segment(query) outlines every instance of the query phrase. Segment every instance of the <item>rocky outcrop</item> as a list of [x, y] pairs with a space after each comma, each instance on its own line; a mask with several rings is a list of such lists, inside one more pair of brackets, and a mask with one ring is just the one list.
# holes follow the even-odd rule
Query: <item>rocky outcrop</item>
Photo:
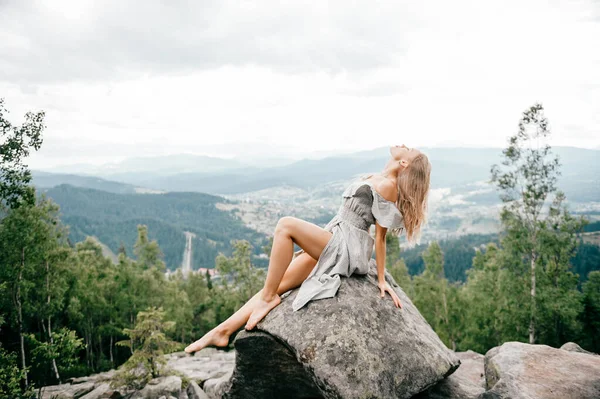
[[469, 350], [465, 352], [456, 352], [457, 357], [461, 360], [461, 366], [452, 374], [434, 386], [416, 396], [415, 399], [477, 399], [485, 390], [484, 355]]
[[570, 398], [585, 399], [600, 398], [600, 356], [563, 350], [544, 345], [532, 345], [519, 342], [507, 342], [502, 345], [491, 349], [486, 353], [484, 361], [487, 391], [481, 395], [481, 399], [502, 398], [525, 398], [566, 399]]
[[40, 397], [43, 399], [75, 399], [80, 398], [90, 392], [94, 390], [95, 386], [94, 382], [86, 382], [75, 385], [69, 384], [64, 384], [46, 387], [44, 387], [42, 396]]
[[[182, 378], [178, 376], [167, 376], [154, 379], [141, 390], [136, 391], [121, 389], [114, 389], [110, 387], [110, 380], [115, 374], [114, 370], [85, 377], [74, 378], [67, 384], [43, 387], [40, 399], [115, 399], [156, 398], [196, 399], [221, 398], [219, 387], [230, 378], [234, 365], [235, 353], [220, 351], [213, 348], [205, 348], [194, 356], [189, 356], [183, 352], [177, 352], [165, 356], [167, 360], [167, 366], [191, 381], [187, 388], [183, 386]], [[213, 395], [208, 396], [203, 390], [202, 385]]]
[[596, 355], [595, 353], [587, 351], [582, 348], [577, 344], [573, 342], [568, 342], [564, 344], [559, 348], [567, 351], [583, 353], [587, 354]]
[[178, 376], [171, 375], [154, 379], [152, 380], [140, 391], [135, 392], [131, 397], [131, 399], [158, 399], [164, 396], [167, 397], [179, 397], [182, 392], [182, 379]]
[[409, 398], [430, 387], [455, 371], [460, 364], [459, 358], [445, 346], [410, 300], [386, 271], [386, 278], [401, 299], [403, 309], [396, 308], [390, 297], [380, 298], [377, 286], [375, 263], [373, 261], [368, 275], [344, 278], [337, 295], [333, 298], [312, 301], [295, 313], [291, 306], [297, 292], [293, 290], [283, 297], [281, 303], [262, 320], [253, 332], [240, 332], [234, 342], [237, 353], [236, 366], [224, 396], [230, 398], [285, 397], [290, 398], [320, 397], [325, 398]]

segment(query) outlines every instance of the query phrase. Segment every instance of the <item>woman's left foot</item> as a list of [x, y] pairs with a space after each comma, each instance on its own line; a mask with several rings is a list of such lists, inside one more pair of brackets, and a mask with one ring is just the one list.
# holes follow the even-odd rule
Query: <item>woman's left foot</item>
[[276, 294], [271, 300], [267, 301], [261, 298], [259, 298], [257, 303], [246, 324], [245, 329], [250, 330], [254, 328], [269, 312], [281, 302], [280, 296]]

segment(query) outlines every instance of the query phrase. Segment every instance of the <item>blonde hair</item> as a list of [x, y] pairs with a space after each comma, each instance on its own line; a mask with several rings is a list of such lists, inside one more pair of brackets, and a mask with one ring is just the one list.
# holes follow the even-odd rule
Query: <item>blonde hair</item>
[[[390, 229], [391, 234], [398, 236], [406, 229], [407, 239], [410, 248], [420, 243], [422, 226], [427, 222], [428, 210], [428, 200], [430, 184], [431, 165], [427, 157], [424, 153], [420, 153], [410, 162], [408, 167], [400, 174], [397, 180], [397, 188], [398, 196], [395, 204], [403, 217], [404, 226], [399, 228]], [[370, 174], [361, 178], [361, 180], [365, 180], [374, 175]]]

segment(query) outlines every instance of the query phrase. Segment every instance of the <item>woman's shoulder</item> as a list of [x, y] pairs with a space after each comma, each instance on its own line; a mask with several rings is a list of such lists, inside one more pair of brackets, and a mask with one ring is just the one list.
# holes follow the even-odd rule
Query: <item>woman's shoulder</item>
[[373, 191], [375, 195], [377, 195], [386, 202], [394, 204], [396, 203], [397, 195], [397, 191], [396, 184], [392, 181], [384, 177], [378, 176], [375, 174], [370, 174], [366, 175], [362, 175], [351, 183], [350, 186], [351, 188], [355, 183], [359, 187], [363, 184], [369, 185]]

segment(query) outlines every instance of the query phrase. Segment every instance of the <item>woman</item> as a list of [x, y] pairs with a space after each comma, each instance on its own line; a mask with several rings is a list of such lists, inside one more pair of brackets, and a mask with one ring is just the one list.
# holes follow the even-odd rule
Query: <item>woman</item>
[[[426, 155], [414, 148], [398, 145], [390, 147], [391, 158], [380, 175], [369, 175], [350, 184], [343, 193], [343, 202], [336, 215], [324, 228], [294, 217], [284, 217], [279, 220], [275, 230], [268, 271], [264, 287], [228, 319], [184, 349], [188, 354], [209, 346], [223, 347], [228, 345], [230, 335], [243, 326], [250, 331], [272, 309], [280, 303], [280, 295], [300, 286], [292, 307], [294, 311], [300, 310], [308, 301], [333, 297], [336, 293], [341, 282], [340, 276], [349, 276], [354, 273], [367, 274], [374, 244], [375, 248], [379, 290], [382, 299], [388, 292], [397, 308], [403, 308], [395, 292], [384, 279], [386, 244], [385, 238], [388, 228], [397, 235], [406, 229], [408, 242], [412, 245], [420, 240], [420, 230], [426, 218], [431, 166]], [[368, 233], [371, 224], [376, 224], [375, 239]], [[301, 249], [294, 253], [293, 248], [295, 242]]]

